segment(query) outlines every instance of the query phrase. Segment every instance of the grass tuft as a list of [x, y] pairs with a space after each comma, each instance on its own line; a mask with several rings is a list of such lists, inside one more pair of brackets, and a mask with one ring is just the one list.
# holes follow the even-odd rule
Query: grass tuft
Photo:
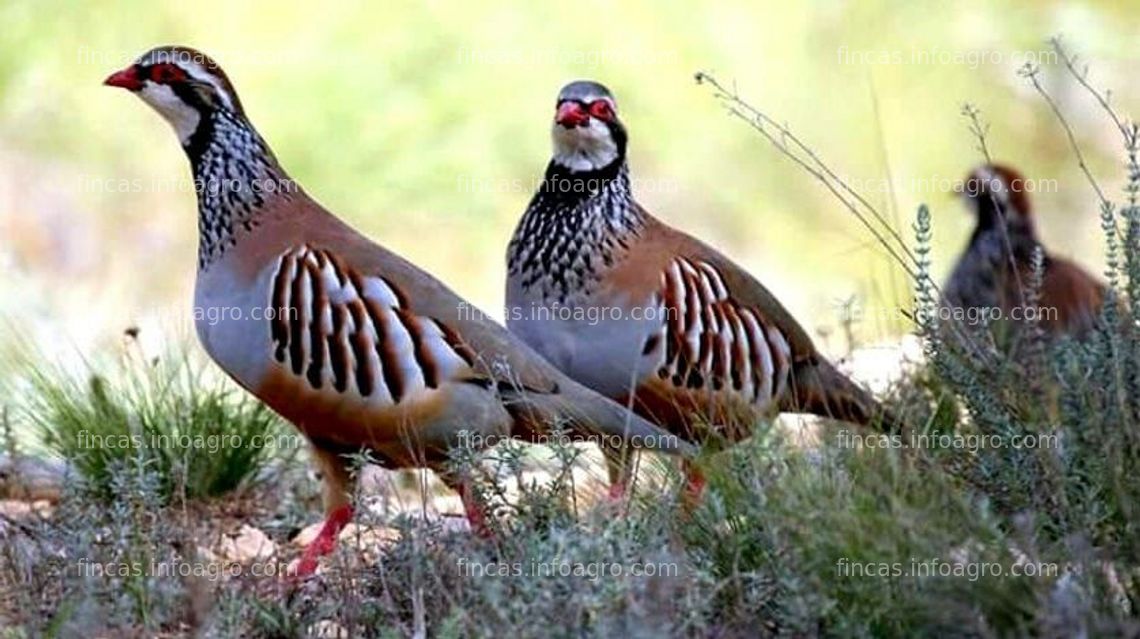
[[142, 465], [156, 476], [162, 501], [217, 497], [239, 489], [256, 480], [278, 452], [296, 450], [299, 441], [267, 407], [216, 374], [208, 364], [185, 348], [148, 359], [138, 355], [135, 345], [131, 343], [118, 366], [109, 371], [89, 364], [85, 376], [79, 377], [53, 365], [31, 360], [26, 372], [22, 415], [37, 433], [43, 446], [69, 463], [86, 481], [96, 494], [110, 501], [120, 498], [113, 487], [117, 469]]

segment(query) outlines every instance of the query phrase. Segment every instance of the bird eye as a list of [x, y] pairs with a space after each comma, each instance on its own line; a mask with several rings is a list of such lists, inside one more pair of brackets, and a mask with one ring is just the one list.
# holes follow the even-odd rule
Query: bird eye
[[151, 66], [150, 73], [150, 79], [155, 82], [166, 84], [183, 80], [185, 76], [181, 68], [171, 63], [162, 63]]
[[602, 120], [610, 120], [613, 116], [613, 112], [611, 107], [607, 100], [602, 99], [592, 102], [589, 106], [589, 111], [592, 116]]

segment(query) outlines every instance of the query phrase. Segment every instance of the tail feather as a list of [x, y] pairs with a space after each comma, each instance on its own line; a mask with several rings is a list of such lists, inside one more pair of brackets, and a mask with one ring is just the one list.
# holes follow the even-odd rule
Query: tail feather
[[821, 358], [811, 361], [804, 361], [794, 365], [792, 373], [792, 391], [781, 406], [782, 410], [808, 413], [861, 425], [874, 427], [889, 433], [898, 433], [905, 423], [875, 399], [864, 389], [838, 370], [829, 362]]

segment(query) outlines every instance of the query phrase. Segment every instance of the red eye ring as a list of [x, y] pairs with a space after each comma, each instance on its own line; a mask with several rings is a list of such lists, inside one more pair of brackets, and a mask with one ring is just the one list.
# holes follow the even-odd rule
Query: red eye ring
[[170, 63], [160, 63], [153, 65], [150, 69], [150, 80], [157, 83], [166, 84], [181, 81], [185, 79], [185, 74], [181, 68], [174, 64]]
[[599, 119], [609, 121], [613, 116], [613, 111], [608, 101], [604, 99], [599, 99], [590, 103], [589, 107], [589, 111], [592, 116]]

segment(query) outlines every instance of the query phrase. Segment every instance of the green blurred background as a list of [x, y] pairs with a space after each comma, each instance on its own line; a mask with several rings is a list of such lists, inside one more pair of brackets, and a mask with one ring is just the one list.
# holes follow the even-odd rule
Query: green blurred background
[[[869, 314], [904, 303], [910, 292], [871, 237], [823, 188], [740, 122], [730, 118], [692, 74], [709, 70], [775, 119], [787, 124], [884, 211], [891, 211], [890, 175], [904, 234], [920, 201], [934, 208], [937, 271], [944, 274], [968, 236], [970, 220], [947, 189], [981, 157], [959, 111], [966, 100], [984, 110], [995, 156], [1059, 187], [1036, 198], [1047, 244], [1099, 272], [1104, 265], [1094, 200], [1052, 115], [1016, 70], [1026, 58], [1042, 61], [1043, 79], [1071, 120], [1094, 169], [1112, 192], [1119, 183], [1118, 137], [1095, 106], [1049, 57], [1048, 37], [1057, 34], [1090, 65], [1094, 84], [1112, 89], [1115, 103], [1126, 112], [1140, 104], [1140, 9], [1135, 1], [884, 3], [852, 2], [589, 2], [536, 4], [343, 2], [287, 6], [279, 2], [79, 3], [50, 0], [2, 0], [0, 15], [0, 346], [14, 341], [86, 352], [117, 340], [126, 326], [188, 327], [196, 241], [195, 204], [186, 161], [167, 125], [136, 98], [101, 86], [102, 79], [154, 45], [182, 42], [217, 58], [233, 80], [251, 118], [293, 176], [330, 209], [433, 273], [494, 314], [501, 308], [505, 245], [549, 156], [548, 129], [556, 91], [572, 78], [597, 78], [615, 92], [631, 137], [631, 156], [642, 202], [658, 215], [723, 249], [767, 283], [811, 331], [831, 331], [824, 348], [837, 352], [838, 301], [857, 295]], [[860, 341], [886, 340], [907, 330], [906, 323], [867, 319], [855, 326]]]

